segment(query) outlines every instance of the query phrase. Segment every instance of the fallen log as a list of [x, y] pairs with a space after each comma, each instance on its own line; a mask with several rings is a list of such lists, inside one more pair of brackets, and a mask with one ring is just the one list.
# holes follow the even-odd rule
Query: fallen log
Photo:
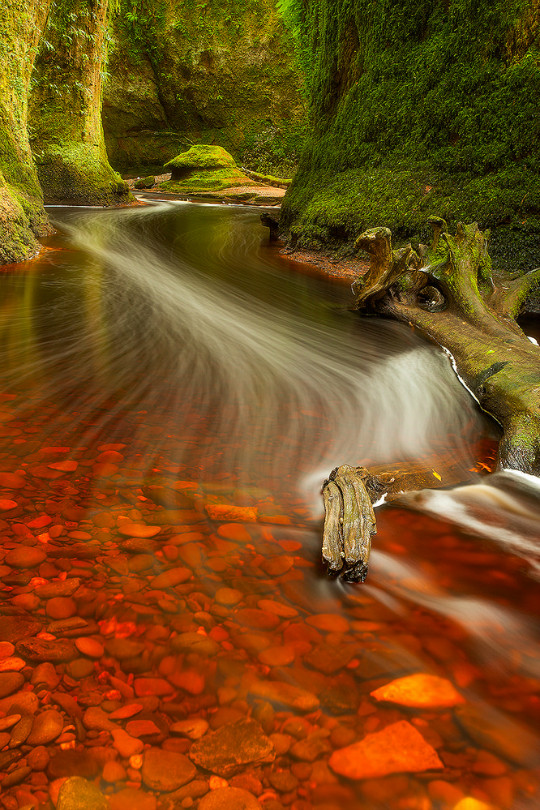
[[[483, 410], [495, 419], [502, 429], [496, 468], [517, 470], [540, 477], [540, 348], [528, 339], [515, 320], [527, 307], [528, 299], [540, 289], [540, 268], [525, 275], [494, 275], [487, 249], [488, 233], [482, 233], [475, 223], [467, 226], [459, 224], [455, 235], [448, 234], [446, 221], [432, 216], [433, 238], [430, 246], [420, 245], [418, 252], [409, 245], [399, 250], [392, 250], [391, 232], [385, 228], [373, 228], [363, 233], [355, 244], [370, 254], [370, 269], [353, 284], [357, 311], [387, 316], [414, 326], [446, 350], [460, 379]], [[342, 466], [333, 471], [323, 487], [326, 515], [323, 542], [323, 556], [331, 572], [340, 572], [344, 578], [353, 581], [365, 581], [372, 537], [376, 530], [372, 505], [383, 498], [390, 499], [411, 490], [434, 485], [432, 480], [413, 475]]]

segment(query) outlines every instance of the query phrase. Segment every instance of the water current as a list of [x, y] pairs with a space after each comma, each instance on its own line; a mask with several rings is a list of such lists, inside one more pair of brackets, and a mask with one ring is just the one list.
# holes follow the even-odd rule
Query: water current
[[[83, 775], [110, 797], [111, 807], [156, 807], [247, 808], [449, 810], [481, 810], [483, 803], [501, 810], [531, 810], [540, 806], [538, 529], [539, 481], [513, 472], [485, 475], [494, 465], [497, 433], [453, 373], [446, 354], [403, 325], [353, 314], [349, 286], [314, 275], [270, 246], [256, 210], [155, 200], [146, 206], [114, 211], [50, 208], [57, 231], [38, 261], [7, 268], [0, 277], [0, 378], [0, 777], [6, 809], [47, 803], [58, 778]], [[336, 464], [416, 464], [420, 458], [440, 481], [440, 470], [453, 466], [464, 486], [407, 494], [400, 502], [381, 506], [367, 583], [355, 586], [327, 577], [321, 565], [322, 481]]]

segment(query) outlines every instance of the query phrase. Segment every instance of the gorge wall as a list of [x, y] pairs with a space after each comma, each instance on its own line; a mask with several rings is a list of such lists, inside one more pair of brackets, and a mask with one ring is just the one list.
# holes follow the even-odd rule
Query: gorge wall
[[474, 221], [492, 229], [492, 252], [497, 259], [523, 268], [537, 266], [540, 229], [540, 118], [536, 110], [540, 89], [540, 3], [535, 0], [389, 0], [381, 4], [366, 0], [282, 0], [286, 16], [298, 39], [307, 80], [310, 127], [307, 146], [283, 209], [282, 224], [293, 244], [306, 248], [351, 247], [355, 239], [367, 226], [386, 225], [402, 240], [421, 235], [427, 215], [438, 214], [455, 224], [457, 220]]
[[305, 114], [299, 90], [301, 83], [290, 35], [276, 9], [275, 0], [152, 0], [123, 0], [113, 26], [103, 110], [103, 118], [108, 154], [114, 166], [161, 165], [195, 143], [217, 144], [232, 152], [237, 161], [259, 170], [290, 171], [298, 158], [304, 131]]

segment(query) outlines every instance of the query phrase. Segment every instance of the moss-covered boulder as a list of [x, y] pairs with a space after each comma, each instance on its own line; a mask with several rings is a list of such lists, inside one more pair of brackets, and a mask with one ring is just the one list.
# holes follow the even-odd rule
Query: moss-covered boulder
[[142, 190], [147, 189], [153, 188], [156, 183], [156, 177], [153, 175], [149, 175], [149, 176], [136, 180], [134, 184], [134, 188]]
[[218, 191], [236, 186], [248, 186], [256, 184], [239, 170], [232, 156], [224, 148], [217, 146], [200, 144], [191, 147], [188, 151], [182, 153], [166, 164], [165, 168], [171, 170], [171, 180], [160, 185], [162, 189], [173, 192], [195, 194], [199, 192]]

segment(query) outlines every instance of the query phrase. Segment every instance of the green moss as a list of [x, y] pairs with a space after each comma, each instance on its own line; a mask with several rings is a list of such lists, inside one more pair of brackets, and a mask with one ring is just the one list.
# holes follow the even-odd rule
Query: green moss
[[238, 186], [245, 186], [256, 185], [237, 169], [233, 168], [226, 169], [207, 170], [203, 169], [190, 171], [188, 175], [181, 179], [168, 181], [159, 185], [160, 189], [175, 193], [194, 194], [207, 191], [217, 191]]
[[306, 246], [322, 245], [326, 240], [351, 240], [367, 226], [381, 224], [406, 237], [420, 233], [423, 216], [434, 211], [454, 222], [461, 218], [478, 220], [482, 227], [512, 228], [513, 235], [539, 238], [540, 159], [536, 145], [540, 137], [540, 120], [534, 109], [540, 90], [539, 20], [528, 0], [454, 0], [451, 4], [426, 0], [389, 0], [382, 5], [363, 0], [286, 0], [284, 4], [293, 16], [301, 42], [300, 54], [306, 70], [311, 122], [308, 143], [292, 187], [283, 205], [283, 224]]
[[234, 159], [223, 147], [202, 144], [198, 144], [191, 147], [186, 153], [185, 151], [164, 165], [172, 171], [188, 169], [209, 169], [236, 168], [236, 164]]

